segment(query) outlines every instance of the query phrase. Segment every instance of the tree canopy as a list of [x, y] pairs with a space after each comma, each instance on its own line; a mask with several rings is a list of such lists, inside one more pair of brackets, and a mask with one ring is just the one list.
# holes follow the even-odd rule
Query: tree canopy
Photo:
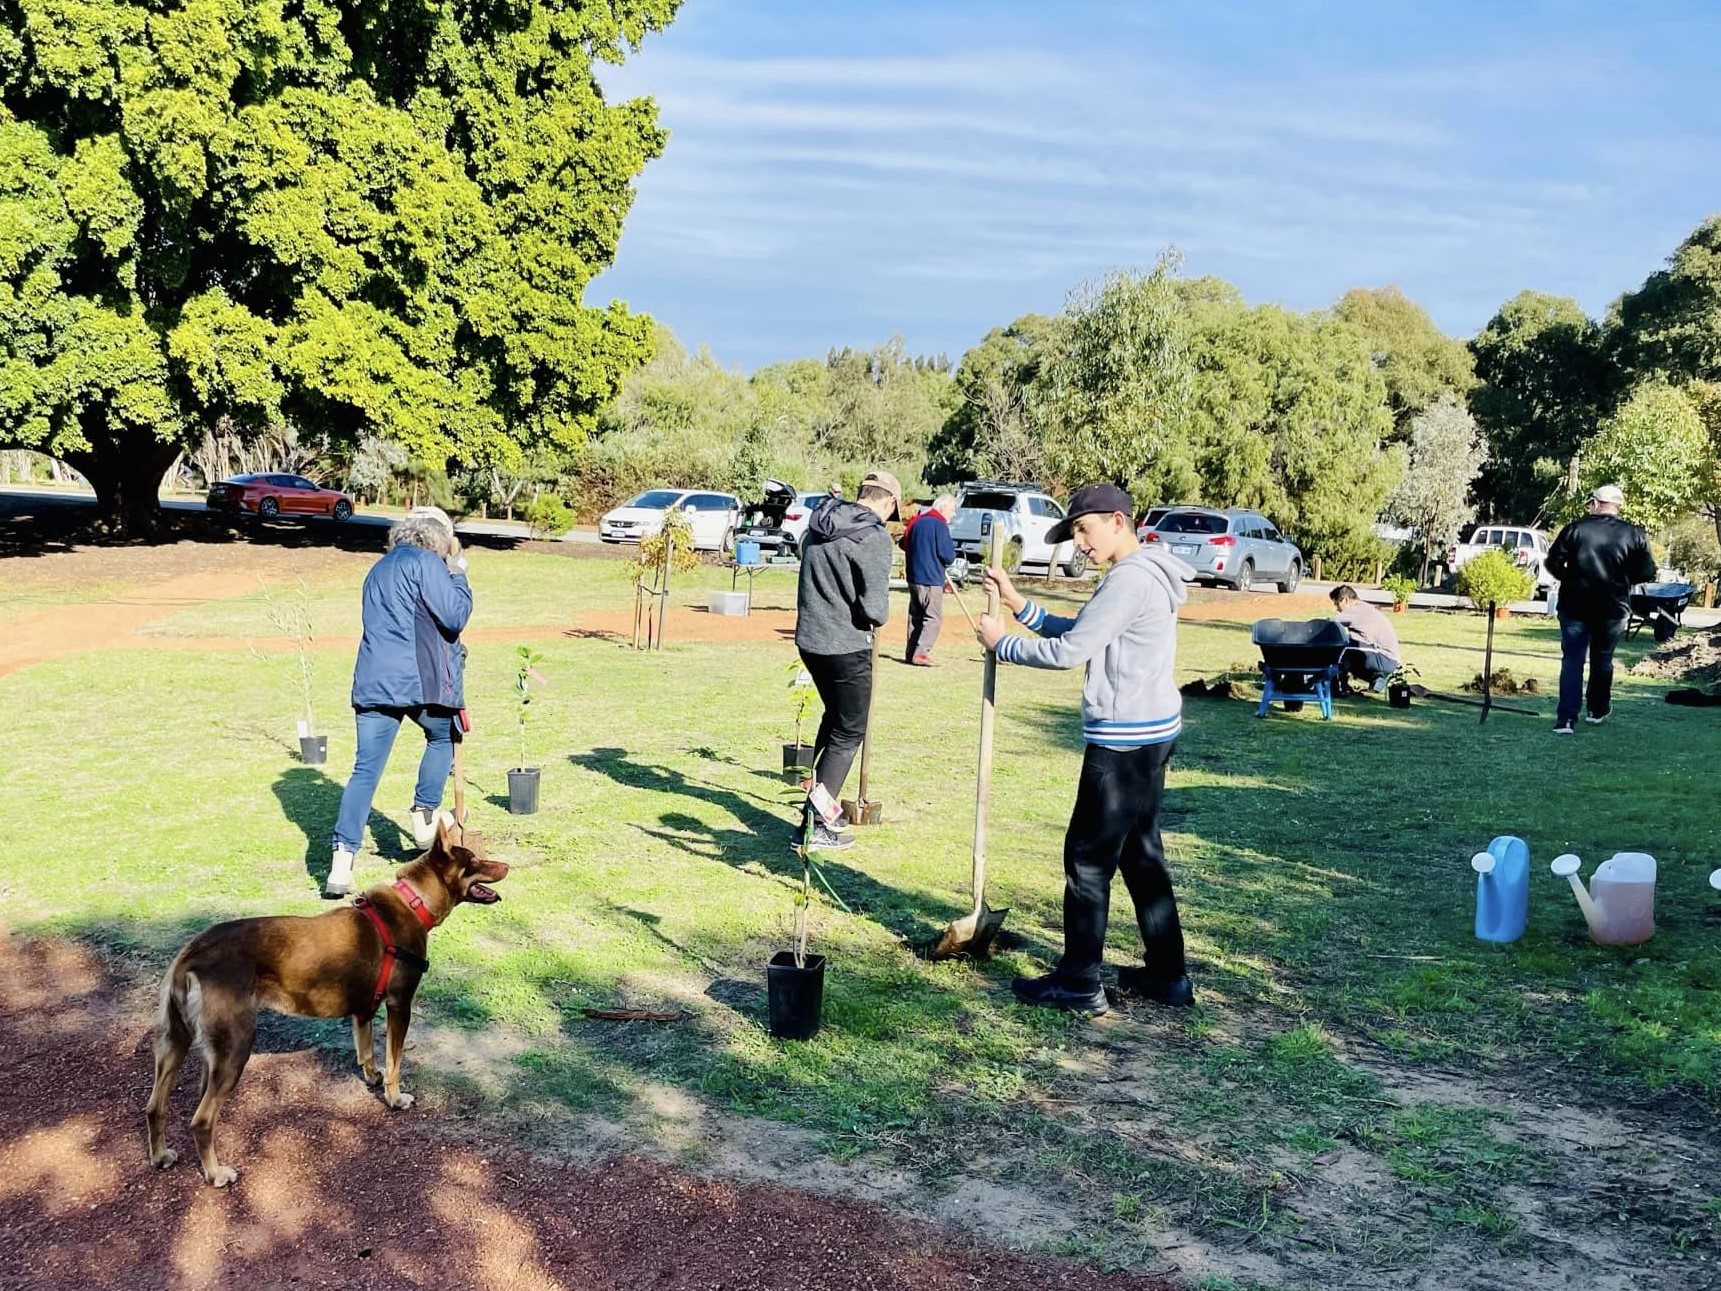
[[511, 461], [530, 443], [577, 444], [629, 371], [650, 354], [650, 321], [619, 306], [587, 308], [582, 291], [612, 258], [635, 178], [665, 142], [649, 100], [607, 104], [592, 72], [670, 21], [680, 0], [476, 6], [429, 0], [407, 12], [376, 0], [80, 0], [0, 0], [0, 447], [33, 447], [71, 462], [96, 486], [105, 517], [120, 526], [149, 527], [160, 477], [175, 456], [217, 422], [256, 431], [288, 424], [351, 438], [376, 433], [429, 460]]
[[1463, 342], [1440, 331], [1426, 310], [1404, 295], [1397, 286], [1375, 289], [1357, 288], [1346, 292], [1334, 307], [1334, 314], [1366, 338], [1372, 358], [1385, 384], [1388, 402], [1399, 436], [1408, 437], [1414, 417], [1445, 399], [1462, 398], [1475, 383], [1473, 358]]

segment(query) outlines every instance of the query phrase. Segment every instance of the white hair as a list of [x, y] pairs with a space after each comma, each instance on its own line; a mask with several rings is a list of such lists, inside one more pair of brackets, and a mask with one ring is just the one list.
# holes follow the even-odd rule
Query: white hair
[[400, 545], [417, 546], [445, 558], [452, 548], [452, 525], [445, 516], [440, 520], [428, 513], [428, 508], [417, 509], [393, 523], [388, 532], [386, 549], [391, 550]]

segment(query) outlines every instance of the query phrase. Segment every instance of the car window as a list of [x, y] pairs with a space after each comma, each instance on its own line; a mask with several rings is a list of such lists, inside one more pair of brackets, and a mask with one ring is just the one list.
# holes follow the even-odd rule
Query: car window
[[1533, 535], [1527, 531], [1520, 531], [1518, 537], [1518, 546], [1526, 548], [1533, 547], [1534, 543]]
[[1065, 511], [1056, 501], [1049, 498], [1040, 499], [1043, 509], [1042, 514], [1055, 519], [1061, 519], [1065, 517]]
[[815, 508], [831, 495], [826, 492], [820, 492], [814, 493], [810, 492], [799, 495], [801, 505], [810, 508]]
[[1016, 495], [1012, 493], [993, 490], [977, 490], [963, 493], [959, 506], [966, 509], [1009, 511], [1015, 505]]
[[730, 509], [732, 504], [730, 498], [725, 495], [712, 493], [691, 494], [684, 505], [699, 511], [724, 511]]
[[1168, 533], [1205, 534], [1219, 534], [1225, 532], [1228, 523], [1224, 516], [1202, 512], [1173, 512], [1164, 516], [1155, 527], [1160, 531]]
[[664, 509], [676, 503], [684, 495], [677, 490], [650, 490], [637, 496], [623, 505], [631, 508]]
[[1265, 523], [1262, 527], [1260, 535], [1265, 540], [1276, 542], [1280, 542], [1284, 541], [1281, 534], [1269, 523]]
[[297, 476], [292, 477], [294, 487], [304, 490], [316, 491], [318, 487], [315, 483], [303, 477]]

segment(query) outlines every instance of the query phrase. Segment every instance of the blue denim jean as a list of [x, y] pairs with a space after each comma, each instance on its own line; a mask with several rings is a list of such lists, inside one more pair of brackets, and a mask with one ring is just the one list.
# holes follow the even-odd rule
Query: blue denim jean
[[333, 847], [358, 851], [376, 790], [402, 721], [411, 718], [424, 732], [427, 744], [420, 761], [413, 807], [438, 808], [452, 766], [454, 712], [429, 706], [404, 709], [356, 709], [357, 747], [354, 770], [343, 793], [333, 835]]
[[[1562, 655], [1556, 723], [1562, 725], [1576, 722], [1582, 702], [1586, 704], [1591, 717], [1602, 717], [1610, 712], [1614, 654], [1627, 619], [1589, 620], [1560, 618], [1560, 622]], [[1586, 659], [1589, 671], [1587, 694], [1584, 683]]]

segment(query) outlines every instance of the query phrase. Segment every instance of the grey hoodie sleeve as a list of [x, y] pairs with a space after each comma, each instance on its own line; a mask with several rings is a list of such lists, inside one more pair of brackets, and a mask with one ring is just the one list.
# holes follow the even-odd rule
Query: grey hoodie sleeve
[[[1127, 630], [1141, 608], [1146, 587], [1142, 581], [1153, 576], [1145, 569], [1119, 567], [1108, 574], [1094, 595], [1068, 628], [1057, 636], [1036, 640], [1018, 635], [1005, 636], [997, 646], [997, 658], [1006, 663], [1050, 669], [1070, 669], [1085, 663]], [[1032, 625], [1043, 632], [1051, 618], [1040, 611], [1043, 622]]]
[[860, 608], [873, 627], [883, 626], [889, 619], [889, 579], [894, 547], [887, 530], [880, 525], [868, 531], [856, 546], [853, 561]]

